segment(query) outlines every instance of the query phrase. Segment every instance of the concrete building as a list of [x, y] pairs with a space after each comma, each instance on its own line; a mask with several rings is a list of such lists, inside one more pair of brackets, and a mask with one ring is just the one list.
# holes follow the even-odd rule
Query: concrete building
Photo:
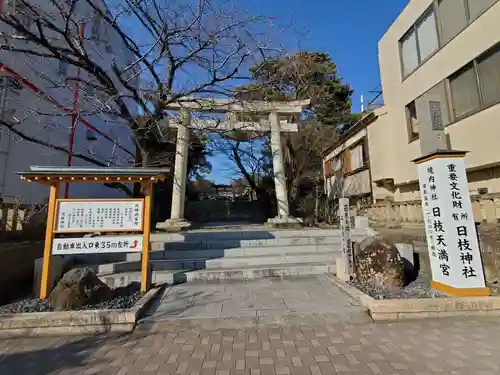
[[[39, 142], [31, 142], [14, 133], [4, 126], [0, 126], [0, 195], [5, 202], [36, 203], [43, 202], [48, 195], [48, 190], [36, 184], [27, 184], [14, 173], [27, 169], [29, 165], [72, 166], [96, 166], [90, 160], [85, 161], [75, 155], [82, 155], [107, 166], [127, 166], [134, 162], [135, 149], [129, 128], [123, 120], [111, 115], [113, 103], [83, 69], [79, 71], [74, 67], [55, 59], [30, 56], [7, 51], [0, 51], [1, 90], [0, 97], [2, 120], [15, 124], [14, 128], [26, 136]], [[88, 53], [116, 79], [111, 70], [111, 62], [116, 61], [119, 66], [125, 66], [134, 61], [130, 52], [121, 47], [120, 37], [100, 19], [86, 2], [80, 2], [75, 9], [75, 16], [81, 23], [81, 34], [85, 39], [84, 46]], [[113, 197], [121, 194], [118, 190], [105, 187], [100, 184], [76, 184], [70, 187], [70, 197]], [[3, 12], [11, 12], [19, 15], [29, 27], [36, 27], [30, 15], [14, 0], [0, 1]], [[1, 24], [0, 36], [8, 42], [28, 46], [28, 42], [7, 25]], [[51, 3], [43, 0], [33, 0], [42, 12], [53, 12]], [[60, 147], [63, 151], [47, 146], [48, 144]], [[135, 114], [136, 110], [131, 104], [130, 109]], [[62, 17], [55, 17], [59, 22], [63, 22]], [[71, 150], [71, 156], [63, 150]], [[100, 6], [105, 7], [105, 3], [101, 1]]]
[[[326, 188], [331, 190], [342, 176], [345, 195], [353, 198], [368, 196], [374, 205], [387, 200], [405, 206], [420, 200], [416, 167], [411, 161], [420, 156], [419, 122], [430, 119], [443, 124], [453, 149], [469, 151], [466, 161], [471, 197], [481, 196], [490, 203], [475, 207], [475, 214], [492, 221], [500, 218], [500, 203], [495, 196], [500, 193], [500, 155], [497, 151], [500, 143], [500, 129], [497, 122], [500, 117], [500, 11], [499, 0], [411, 0], [379, 42], [379, 61], [384, 103], [383, 107], [366, 113], [363, 119], [332, 147], [332, 151], [325, 158]], [[421, 214], [418, 209], [409, 215], [410, 220], [419, 220]]]

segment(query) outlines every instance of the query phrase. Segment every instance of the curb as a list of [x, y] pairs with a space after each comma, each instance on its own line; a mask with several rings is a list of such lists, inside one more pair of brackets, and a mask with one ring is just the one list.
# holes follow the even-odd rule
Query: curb
[[500, 297], [465, 297], [433, 298], [377, 300], [353, 287], [332, 275], [326, 276], [337, 286], [353, 298], [361, 302], [368, 311], [371, 317], [375, 321], [395, 321], [413, 319], [435, 318], [442, 317], [477, 316], [500, 316]]
[[115, 332], [128, 333], [134, 330], [136, 323], [149, 307], [152, 302], [157, 295], [163, 288], [163, 286], [158, 286], [150, 290], [136, 302], [132, 308], [128, 309], [110, 310], [112, 309], [71, 311], [49, 312], [20, 313], [16, 314], [0, 314], [0, 338], [5, 338], [31, 336], [74, 335], [94, 334], [98, 333]]
[[347, 323], [351, 324], [360, 323], [368, 323], [372, 321], [364, 310], [362, 313], [356, 312], [350, 314], [342, 313], [333, 313], [311, 314], [298, 312], [285, 314], [273, 314], [245, 316], [222, 317], [179, 318], [146, 320], [138, 322], [134, 333], [145, 334], [189, 329], [202, 330], [237, 329], [254, 328], [272, 325], [287, 326], [295, 326], [303, 324], [305, 321], [309, 325], [315, 326], [332, 324]]

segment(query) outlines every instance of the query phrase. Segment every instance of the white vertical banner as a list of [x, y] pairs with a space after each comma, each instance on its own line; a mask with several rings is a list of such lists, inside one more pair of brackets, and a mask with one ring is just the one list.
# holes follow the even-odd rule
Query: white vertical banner
[[484, 291], [477, 294], [473, 289], [485, 289], [485, 280], [483, 267], [472, 209], [464, 161], [464, 157], [436, 157], [418, 164], [418, 171], [422, 201], [422, 205], [433, 281], [434, 286], [454, 294], [463, 295], [483, 295]]
[[349, 198], [339, 198], [339, 212], [341, 232], [342, 250], [345, 272], [346, 275], [352, 275], [354, 272], [354, 259], [352, 239], [351, 228], [351, 222], [349, 204]]

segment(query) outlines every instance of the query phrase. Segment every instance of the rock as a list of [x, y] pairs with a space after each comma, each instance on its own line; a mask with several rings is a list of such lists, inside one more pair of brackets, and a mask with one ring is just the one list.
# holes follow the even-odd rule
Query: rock
[[390, 242], [382, 236], [379, 235], [367, 238], [360, 243], [356, 253], [356, 277], [358, 282], [362, 285], [366, 285], [376, 289], [381, 288], [385, 290], [391, 291], [391, 294], [403, 288], [405, 284], [403, 261], [396, 247]]
[[89, 268], [75, 268], [64, 274], [59, 282], [50, 294], [48, 300], [51, 307], [56, 311], [79, 309], [88, 304], [95, 305], [111, 299], [113, 296], [112, 290], [98, 278], [94, 272]]
[[312, 216], [308, 216], [303, 219], [303, 223], [305, 227], [314, 227], [315, 225], [315, 218]]

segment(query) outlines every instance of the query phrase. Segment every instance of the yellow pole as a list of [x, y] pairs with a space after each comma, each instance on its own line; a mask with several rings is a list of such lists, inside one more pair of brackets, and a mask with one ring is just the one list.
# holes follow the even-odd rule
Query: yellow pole
[[56, 218], [56, 200], [58, 196], [59, 186], [59, 182], [54, 184], [50, 185], [50, 189], [48, 209], [46, 229], [43, 260], [42, 272], [40, 290], [40, 299], [46, 299], [49, 293], [51, 285], [49, 285], [52, 253], [52, 247]]
[[141, 292], [145, 293], [149, 288], [150, 284], [149, 275], [149, 251], [150, 241], [151, 219], [152, 183], [151, 180], [143, 183], [144, 204], [143, 231], [142, 263], [141, 268]]

